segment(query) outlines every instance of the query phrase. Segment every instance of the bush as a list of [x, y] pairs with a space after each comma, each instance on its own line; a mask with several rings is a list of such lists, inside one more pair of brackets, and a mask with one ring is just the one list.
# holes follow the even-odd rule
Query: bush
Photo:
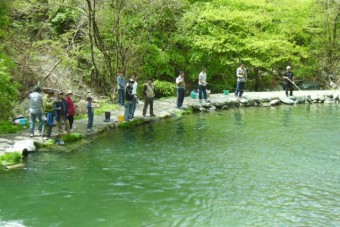
[[0, 164], [3, 165], [10, 165], [15, 164], [21, 161], [22, 157], [23, 156], [19, 153], [15, 152], [11, 153], [7, 153], [4, 155], [0, 156]]
[[156, 95], [158, 97], [165, 97], [176, 96], [176, 85], [175, 83], [171, 83], [166, 81], [155, 80], [153, 84], [154, 84]]

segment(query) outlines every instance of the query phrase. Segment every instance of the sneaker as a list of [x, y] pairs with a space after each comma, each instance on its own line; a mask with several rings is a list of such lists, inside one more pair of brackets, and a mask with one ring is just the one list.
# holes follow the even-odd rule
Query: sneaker
[[94, 131], [91, 129], [87, 129], [87, 133], [88, 132]]
[[144, 115], [143, 113], [143, 117], [146, 117], [145, 113]]
[[34, 137], [34, 134], [32, 133], [31, 132], [30, 137]]
[[156, 115], [152, 114], [151, 113], [150, 117], [156, 117]]

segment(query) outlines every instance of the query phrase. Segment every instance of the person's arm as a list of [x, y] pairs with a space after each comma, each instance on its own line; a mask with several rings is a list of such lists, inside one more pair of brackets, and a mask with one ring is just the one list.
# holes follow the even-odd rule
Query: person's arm
[[238, 70], [237, 68], [237, 77], [239, 78], [243, 78], [244, 77], [243, 74], [243, 70], [239, 68]]
[[182, 82], [182, 78], [180, 76], [176, 78], [176, 84], [178, 85]]
[[144, 85], [143, 93], [145, 97], [146, 95], [146, 93], [147, 87], [148, 86]]

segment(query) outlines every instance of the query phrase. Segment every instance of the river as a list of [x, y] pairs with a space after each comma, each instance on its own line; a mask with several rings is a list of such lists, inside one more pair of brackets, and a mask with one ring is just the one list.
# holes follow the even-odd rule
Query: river
[[214, 113], [202, 113], [153, 123], [130, 129], [116, 129], [97, 137], [93, 141], [77, 150], [68, 152], [53, 151], [33, 153], [25, 162], [26, 168], [0, 173], [0, 226], [30, 226], [34, 227], [59, 226], [223, 226], [339, 226], [340, 222], [340, 173], [339, 169], [340, 163], [340, 110], [339, 105], [323, 105], [316, 107], [308, 105], [286, 106], [267, 108], [237, 108]]

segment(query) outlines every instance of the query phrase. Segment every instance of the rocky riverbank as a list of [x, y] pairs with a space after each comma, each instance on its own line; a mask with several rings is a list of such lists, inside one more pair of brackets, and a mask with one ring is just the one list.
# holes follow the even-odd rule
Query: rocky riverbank
[[[208, 99], [208, 102], [203, 101], [201, 104], [198, 99], [194, 99], [189, 96], [185, 98], [183, 106], [181, 110], [176, 109], [176, 98], [164, 98], [155, 100], [154, 105], [154, 112], [157, 117], [142, 117], [143, 102], [141, 100], [137, 105], [134, 122], [118, 122], [118, 116], [124, 114], [124, 107], [119, 107], [118, 109], [111, 111], [111, 118], [109, 122], [104, 122], [105, 118], [104, 114], [101, 116], [95, 116], [94, 121], [94, 131], [90, 132], [86, 130], [87, 119], [76, 120], [74, 124], [74, 128], [73, 132], [79, 134], [83, 137], [89, 137], [105, 131], [110, 128], [113, 128], [127, 126], [135, 124], [142, 124], [146, 122], [170, 118], [180, 114], [189, 109], [195, 112], [208, 112], [218, 110], [225, 110], [229, 108], [239, 108], [251, 106], [264, 107], [269, 107], [279, 105], [292, 105], [299, 104], [316, 105], [318, 103], [338, 104], [339, 102], [340, 90], [324, 90], [320, 91], [295, 91], [293, 97], [286, 97], [283, 91], [277, 92], [246, 92], [242, 98], [237, 98], [230, 94], [226, 95], [222, 94], [211, 94]], [[44, 142], [41, 137], [38, 136], [31, 138], [27, 129], [16, 134], [6, 135], [0, 135], [0, 156], [11, 150], [13, 151], [13, 147], [25, 141], [29, 144], [45, 143]], [[56, 133], [58, 129], [55, 128], [52, 130]], [[56, 134], [51, 135], [56, 137]]]

